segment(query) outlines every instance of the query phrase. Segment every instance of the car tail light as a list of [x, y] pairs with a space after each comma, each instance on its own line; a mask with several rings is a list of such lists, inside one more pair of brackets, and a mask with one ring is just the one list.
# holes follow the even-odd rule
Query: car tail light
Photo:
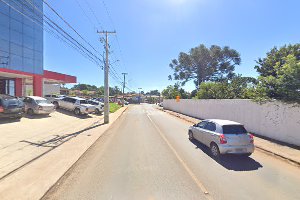
[[43, 108], [44, 107], [40, 106], [39, 105], [38, 110], [42, 110]]
[[220, 144], [226, 144], [227, 142], [227, 141], [224, 134], [221, 134], [220, 137]]
[[254, 143], [254, 136], [251, 134], [249, 134], [250, 139], [250, 143]]
[[0, 107], [0, 113], [3, 113], [4, 111], [4, 109], [1, 105]]

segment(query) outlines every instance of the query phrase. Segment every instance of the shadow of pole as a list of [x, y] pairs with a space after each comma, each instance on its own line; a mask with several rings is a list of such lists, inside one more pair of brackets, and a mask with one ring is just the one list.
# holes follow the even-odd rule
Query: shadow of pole
[[[39, 147], [49, 147], [50, 149], [35, 157], [18, 167], [6, 174], [1, 177], [0, 176], [0, 180], [2, 180], [4, 179], [15, 172], [29, 164], [41, 157], [47, 154], [56, 148], [60, 146], [66, 142], [79, 135], [87, 131], [101, 126], [105, 124], [102, 122], [101, 124], [93, 125], [89, 127], [84, 129], [70, 134], [66, 134], [61, 136], [57, 135], [55, 135], [55, 137], [47, 141], [37, 142], [39, 143], [23, 140], [19, 142], [22, 142], [27, 143], [34, 146]], [[52, 143], [58, 143], [55, 145], [49, 145]]]

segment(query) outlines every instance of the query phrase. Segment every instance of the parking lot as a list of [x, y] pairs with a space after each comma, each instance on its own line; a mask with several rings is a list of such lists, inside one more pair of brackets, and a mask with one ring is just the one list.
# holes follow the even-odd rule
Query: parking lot
[[84, 131], [90, 128], [101, 124], [102, 122], [103, 116], [95, 115], [91, 114], [86, 116], [75, 116], [73, 113], [59, 109], [59, 110], [47, 116], [36, 115], [34, 116], [24, 116], [21, 120], [7, 119], [0, 119], [0, 174], [0, 179], [2, 179], [11, 173], [19, 169], [38, 158], [46, 154], [55, 148], [72, 139], [80, 134], [85, 134]]

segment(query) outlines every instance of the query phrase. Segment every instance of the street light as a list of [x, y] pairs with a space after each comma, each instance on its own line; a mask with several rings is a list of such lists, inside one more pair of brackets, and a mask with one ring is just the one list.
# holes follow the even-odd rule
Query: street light
[[142, 88], [138, 88], [139, 90], [139, 103], [140, 105], [141, 97], [141, 92]]

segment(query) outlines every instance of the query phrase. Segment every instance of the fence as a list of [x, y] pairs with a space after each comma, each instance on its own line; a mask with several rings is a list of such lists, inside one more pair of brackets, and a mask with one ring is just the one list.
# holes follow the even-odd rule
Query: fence
[[197, 118], [208, 119], [210, 118], [225, 119], [239, 122], [245, 125], [246, 129], [250, 132], [280, 141], [295, 145], [300, 146], [300, 105], [285, 104], [281, 102], [269, 102], [261, 105], [250, 100], [237, 99], [219, 100], [212, 99], [206, 100], [183, 99], [176, 103], [176, 100], [164, 100], [163, 105], [165, 109], [171, 110]]

